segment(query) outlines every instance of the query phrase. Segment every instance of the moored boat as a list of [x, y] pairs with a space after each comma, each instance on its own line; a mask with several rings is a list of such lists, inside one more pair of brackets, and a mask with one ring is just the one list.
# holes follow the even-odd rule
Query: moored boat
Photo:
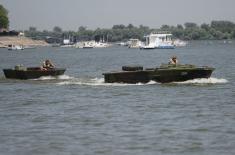
[[4, 74], [6, 78], [15, 79], [25, 79], [23, 80], [30, 79], [35, 79], [39, 78], [43, 76], [56, 76], [63, 75], [66, 69], [64, 68], [53, 68], [43, 69], [40, 67], [28, 67], [28, 68], [21, 66], [15, 66], [15, 68], [13, 69], [3, 69]]
[[129, 41], [130, 43], [128, 47], [131, 48], [140, 48], [142, 43], [139, 39], [130, 39]]
[[123, 66], [123, 67], [122, 71], [116, 72], [103, 73], [104, 77], [106, 83], [147, 83], [151, 81], [155, 81], [161, 83], [179, 82], [193, 79], [202, 78], [209, 78], [213, 72], [214, 68], [206, 66], [198, 67], [193, 65], [185, 64], [186, 65], [179, 64], [175, 65], [169, 64], [163, 64], [159, 67], [155, 68], [149, 68], [143, 69], [143, 67], [141, 66], [133, 66], [135, 67], [129, 66]]
[[175, 47], [172, 40], [172, 34], [168, 32], [154, 32], [150, 34], [146, 36], [145, 35], [146, 40], [144, 44], [140, 46], [140, 49], [174, 49]]
[[8, 46], [8, 50], [24, 50], [24, 46], [22, 45], [15, 45], [11, 44], [9, 45]]

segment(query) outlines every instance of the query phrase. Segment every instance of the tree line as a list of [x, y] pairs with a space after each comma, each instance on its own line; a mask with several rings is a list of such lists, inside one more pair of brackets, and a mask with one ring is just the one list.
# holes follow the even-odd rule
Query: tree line
[[9, 25], [8, 12], [1, 4], [0, 6], [0, 29], [8, 29]]
[[30, 27], [29, 30], [24, 31], [26, 36], [36, 39], [42, 39], [55, 38], [51, 40], [58, 42], [66, 38], [75, 41], [80, 41], [95, 40], [97, 41], [102, 40], [112, 42], [122, 41], [126, 41], [132, 38], [136, 38], [144, 41], [144, 36], [152, 32], [165, 31], [172, 33], [174, 38], [185, 40], [208, 40], [235, 39], [235, 24], [230, 21], [213, 21], [209, 24], [203, 23], [205, 24], [198, 25], [192, 22], [188, 22], [183, 25], [179, 24], [175, 26], [163, 25], [159, 28], [150, 28], [147, 26], [139, 25], [141, 26], [135, 26], [131, 24], [125, 25], [122, 24], [118, 25], [113, 25], [113, 27], [109, 29], [98, 28], [94, 30], [91, 30], [84, 26], [80, 26], [77, 31], [63, 31], [61, 27], [55, 26], [51, 32], [46, 30], [42, 31], [38, 31], [36, 27]]

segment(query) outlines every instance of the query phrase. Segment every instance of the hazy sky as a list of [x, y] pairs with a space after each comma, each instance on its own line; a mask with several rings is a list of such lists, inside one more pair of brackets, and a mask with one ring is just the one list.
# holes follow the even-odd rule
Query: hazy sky
[[141, 24], [153, 28], [157, 28], [164, 24], [172, 25], [183, 24], [186, 22], [194, 22], [199, 24], [204, 23], [209, 23], [213, 20], [227, 20], [235, 22], [235, 0], [0, 0], [0, 4], [9, 10], [10, 24], [10, 29], [23, 30], [30, 28], [28, 26], [34, 26], [41, 30], [47, 29], [48, 30], [52, 30], [54, 26], [59, 26], [64, 30], [77, 30], [79, 26], [86, 26], [90, 29], [94, 29], [98, 27], [103, 28], [110, 28], [116, 24], [124, 24], [126, 25], [130, 23], [136, 26]]

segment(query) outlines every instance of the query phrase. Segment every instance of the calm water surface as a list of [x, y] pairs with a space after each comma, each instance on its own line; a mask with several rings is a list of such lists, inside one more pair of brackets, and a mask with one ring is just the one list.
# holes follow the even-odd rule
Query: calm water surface
[[[130, 49], [123, 47], [115, 47], [103, 49], [81, 49], [45, 47], [20, 51], [9, 51], [5, 49], [0, 49], [0, 69], [11, 68], [18, 63], [27, 66], [38, 66], [44, 59], [49, 58], [58, 66], [67, 68], [65, 75], [56, 78], [48, 77], [32, 80], [9, 80], [4, 78], [3, 72], [0, 72], [0, 152], [5, 155], [40, 155], [44, 154], [67, 155], [73, 154], [90, 155], [98, 154], [107, 155], [119, 155], [123, 154], [132, 155], [181, 154], [210, 155], [235, 155], [235, 149], [235, 45], [234, 41], [228, 44], [221, 41], [205, 41], [201, 42], [191, 42], [187, 47], [170, 50], [148, 50]], [[210, 79], [199, 79], [181, 83], [159, 84], [154, 82], [133, 85], [123, 84], [105, 84], [101, 73], [116, 70], [120, 70], [121, 66], [137, 64], [146, 67], [154, 67], [166, 62], [173, 55], [177, 55], [181, 63], [212, 66], [216, 68]]]

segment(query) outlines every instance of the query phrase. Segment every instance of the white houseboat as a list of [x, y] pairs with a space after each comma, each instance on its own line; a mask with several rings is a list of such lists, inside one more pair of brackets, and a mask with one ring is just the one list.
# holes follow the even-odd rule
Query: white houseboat
[[152, 33], [146, 36], [145, 35], [146, 40], [143, 46], [139, 47], [142, 49], [174, 49], [175, 47], [172, 40], [172, 35], [171, 33], [163, 32], [154, 32], [156, 33]]

